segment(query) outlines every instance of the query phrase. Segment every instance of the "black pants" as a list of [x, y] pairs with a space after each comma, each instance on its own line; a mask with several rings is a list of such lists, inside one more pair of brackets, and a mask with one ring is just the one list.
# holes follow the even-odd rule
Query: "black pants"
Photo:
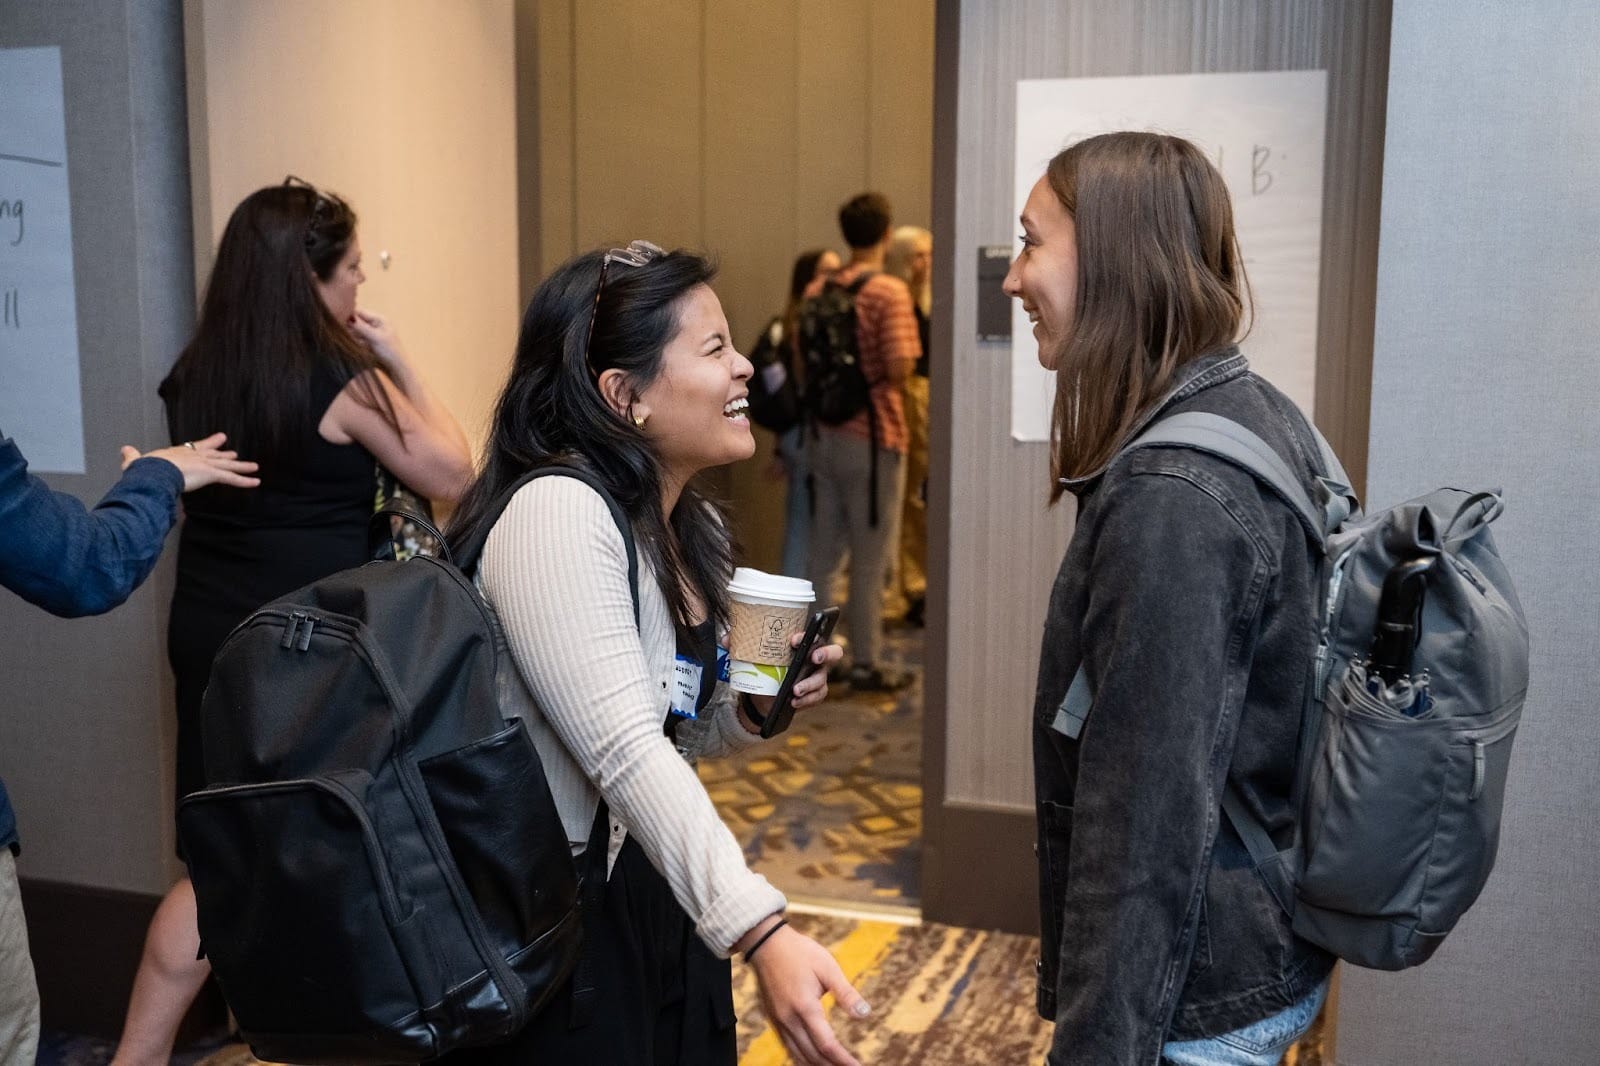
[[571, 980], [515, 1039], [503, 1046], [466, 1050], [436, 1061], [452, 1064], [520, 1064], [535, 1066], [736, 1066], [736, 1037], [729, 961], [717, 958], [701, 941], [664, 879], [651, 865], [636, 841], [626, 840], [606, 886], [599, 917], [585, 916], [584, 933], [591, 982], [597, 991], [588, 1018], [574, 1018]]

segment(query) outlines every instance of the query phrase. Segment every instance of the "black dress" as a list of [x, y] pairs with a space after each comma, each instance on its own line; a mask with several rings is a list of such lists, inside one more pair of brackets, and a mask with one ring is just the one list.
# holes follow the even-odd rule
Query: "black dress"
[[[180, 537], [177, 574], [168, 632], [169, 660], [175, 675], [178, 728], [176, 779], [178, 799], [204, 786], [200, 724], [201, 701], [214, 656], [233, 628], [258, 607], [299, 587], [365, 561], [367, 528], [376, 492], [374, 456], [360, 444], [333, 445], [319, 435], [316, 428], [344, 384], [331, 366], [324, 366], [314, 376], [297, 456], [262, 465], [260, 487], [248, 490], [213, 485], [185, 497], [185, 520]], [[170, 425], [174, 397], [167, 396]]]

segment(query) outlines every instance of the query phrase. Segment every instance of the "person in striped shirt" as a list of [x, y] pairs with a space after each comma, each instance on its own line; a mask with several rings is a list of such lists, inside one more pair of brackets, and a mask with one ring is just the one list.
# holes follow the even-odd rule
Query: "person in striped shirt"
[[821, 294], [826, 283], [848, 288], [866, 276], [853, 298], [861, 369], [870, 387], [870, 408], [838, 426], [815, 424], [808, 445], [815, 495], [809, 564], [810, 578], [823, 597], [848, 550], [852, 585], [846, 616], [853, 662], [848, 677], [853, 688], [863, 691], [893, 691], [909, 685], [912, 676], [881, 663], [882, 591], [887, 560], [904, 489], [901, 475], [908, 439], [901, 391], [922, 353], [913, 301], [905, 281], [882, 271], [891, 233], [892, 207], [884, 195], [870, 191], [854, 197], [839, 209], [839, 224], [851, 252], [847, 264], [831, 279], [816, 279], [805, 292], [808, 300]]

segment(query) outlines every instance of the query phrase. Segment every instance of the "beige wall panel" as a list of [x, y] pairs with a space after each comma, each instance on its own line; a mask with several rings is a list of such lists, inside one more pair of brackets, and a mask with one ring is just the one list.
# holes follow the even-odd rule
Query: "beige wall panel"
[[797, 250], [815, 246], [830, 246], [844, 251], [837, 224], [837, 207], [851, 196], [869, 187], [867, 117], [870, 112], [870, 5], [851, 0], [798, 0], [795, 34], [800, 105], [795, 128], [799, 157], [794, 178], [796, 211], [793, 248]]
[[[1363, 58], [1369, 40], [1345, 25], [1372, 21], [1357, 6], [1258, 2], [1114, 3], [1107, 0], [1046, 0], [995, 4], [962, 2], [954, 232], [950, 235], [955, 273], [949, 536], [949, 595], [952, 611], [946, 708], [931, 711], [946, 715], [945, 800], [1005, 810], [1032, 809], [1029, 717], [1046, 596], [1072, 530], [1068, 506], [1046, 513], [1046, 447], [1009, 439], [1009, 345], [976, 343], [973, 267], [979, 245], [1010, 242], [1014, 233], [1011, 162], [1015, 129], [1015, 82], [1022, 78], [1315, 68], [1330, 69], [1328, 169], [1329, 223], [1325, 233], [1319, 365], [1336, 360], [1352, 370], [1319, 376], [1319, 391], [1331, 379], [1347, 383], [1346, 394], [1318, 399], [1319, 420], [1336, 430], [1346, 410], [1365, 406], [1365, 393], [1357, 390], [1363, 350], [1370, 361], [1372, 261], [1354, 198], [1379, 170], [1381, 129], [1350, 115], [1370, 112], [1369, 66]], [[1363, 334], [1358, 306], [1367, 307]]]
[[576, 209], [575, 144], [577, 122], [573, 62], [576, 0], [534, 0], [537, 29], [537, 100], [533, 105], [538, 111], [539, 132], [540, 260], [545, 274], [576, 252]]
[[[362, 301], [392, 316], [418, 366], [475, 443], [487, 432], [490, 409], [510, 367], [519, 313], [513, 38], [511, 0], [483, 0], [461, 5], [414, 2], [383, 5], [388, 26], [383, 82], [370, 96], [386, 96], [383, 210], [363, 222], [364, 263], [369, 280]], [[378, 261], [381, 250], [392, 255], [388, 270]]]
[[[748, 354], [766, 321], [782, 307], [789, 274], [788, 242], [792, 233], [795, 205], [794, 175], [799, 154], [794, 127], [798, 102], [793, 4], [776, 2], [753, 4], [740, 0], [705, 0], [705, 192], [704, 247], [720, 260], [721, 272], [717, 286], [737, 347]], [[730, 470], [729, 494], [739, 503], [734, 515], [746, 562], [767, 569], [776, 569], [782, 548], [784, 482], [769, 479], [772, 438], [759, 428], [757, 457]]]
[[[248, 193], [291, 172], [349, 198], [359, 215], [367, 279], [362, 304], [391, 317], [415, 363], [475, 440], [480, 438], [515, 341], [518, 308], [512, 7], [510, 0], [490, 0], [461, 6], [430, 0], [395, 4], [366, 0], [329, 5], [310, 0], [245, 5], [197, 0], [191, 7], [191, 30], [198, 29], [205, 68], [194, 80], [206, 98], [191, 111], [205, 124], [191, 138], [208, 185], [195, 226], [201, 280], [230, 211]], [[387, 250], [392, 262], [386, 271], [379, 254]]]
[[642, 237], [666, 246], [699, 246], [703, 237], [702, 136], [702, 5], [651, 0], [590, 0], [575, 7], [576, 219], [576, 247], [581, 250], [602, 244], [624, 244]]
[[[209, 176], [204, 196], [197, 189], [195, 203], [209, 208], [195, 223], [197, 282], [203, 289], [216, 245], [231, 211], [246, 194], [292, 173], [337, 191], [351, 199], [359, 213], [380, 195], [375, 172], [363, 162], [372, 155], [370, 139], [357, 132], [378, 122], [385, 110], [380, 73], [381, 47], [348, 48], [348, 41], [386, 37], [381, 26], [366, 27], [374, 0], [327, 6], [311, 0], [288, 0], [272, 5], [242, 5], [193, 0], [188, 5], [190, 33], [198, 32], [204, 70], [191, 72], [191, 86], [203, 86], [204, 100], [192, 105], [192, 113], [205, 124], [191, 133], [197, 173]], [[312, 36], [299, 31], [313, 21], [320, 29]]]
[[868, 119], [868, 183], [889, 196], [894, 206], [896, 224], [930, 226], [930, 169], [932, 156], [933, 34], [933, 0], [879, 0], [869, 5], [871, 54], [869, 66], [870, 104]]

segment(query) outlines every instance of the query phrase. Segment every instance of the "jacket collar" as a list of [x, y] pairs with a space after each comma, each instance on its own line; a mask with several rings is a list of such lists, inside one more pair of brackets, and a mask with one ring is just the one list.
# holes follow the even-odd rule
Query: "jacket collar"
[[1135, 422], [1105, 464], [1088, 474], [1075, 478], [1062, 478], [1058, 481], [1067, 491], [1080, 496], [1092, 487], [1121, 455], [1122, 450], [1170, 407], [1208, 388], [1239, 377], [1248, 371], [1248, 362], [1236, 345], [1192, 360], [1179, 369], [1174, 383], [1166, 395]]

